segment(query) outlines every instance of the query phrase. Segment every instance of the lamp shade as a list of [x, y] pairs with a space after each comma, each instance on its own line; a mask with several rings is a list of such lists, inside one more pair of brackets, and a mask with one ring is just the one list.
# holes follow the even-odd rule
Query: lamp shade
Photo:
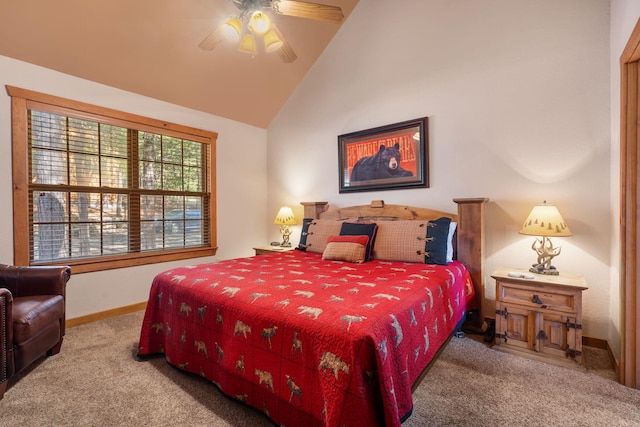
[[280, 209], [274, 221], [274, 224], [281, 225], [293, 225], [297, 224], [293, 213], [291, 208], [287, 206], [280, 207]]
[[251, 31], [258, 35], [262, 35], [266, 33], [270, 30], [271, 24], [271, 20], [268, 14], [259, 11], [255, 11], [251, 17], [248, 24]]
[[238, 17], [233, 17], [224, 23], [222, 27], [222, 31], [226, 38], [234, 42], [240, 40], [240, 36], [242, 28], [242, 24]]
[[275, 51], [279, 49], [283, 46], [283, 42], [277, 35], [274, 31], [269, 31], [264, 35], [264, 39], [265, 51], [270, 53]]
[[256, 54], [257, 50], [256, 49], [256, 45], [254, 36], [250, 34], [245, 34], [242, 38], [239, 48], [239, 50], [243, 52], [252, 54]]
[[535, 205], [525, 221], [519, 233], [525, 235], [555, 237], [567, 237], [572, 235], [572, 234], [556, 206], [547, 204], [546, 202], [541, 205]]

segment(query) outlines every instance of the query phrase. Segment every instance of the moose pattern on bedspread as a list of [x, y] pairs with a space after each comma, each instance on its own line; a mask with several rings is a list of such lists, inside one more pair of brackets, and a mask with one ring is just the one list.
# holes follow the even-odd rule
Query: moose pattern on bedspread
[[322, 260], [321, 254], [291, 251], [178, 268], [158, 274], [152, 284], [139, 342], [139, 356], [164, 353], [169, 363], [183, 370], [203, 376], [217, 385], [224, 393], [260, 410], [278, 424], [288, 426], [398, 426], [412, 412], [411, 386], [454, 329], [473, 298], [473, 287], [467, 269], [457, 260], [445, 266], [411, 263], [388, 262], [377, 260], [361, 264]]

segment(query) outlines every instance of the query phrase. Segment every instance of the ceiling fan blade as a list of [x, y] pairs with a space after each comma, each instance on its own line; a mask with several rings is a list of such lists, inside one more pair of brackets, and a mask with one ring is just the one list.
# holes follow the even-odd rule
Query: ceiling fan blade
[[215, 48], [223, 39], [223, 34], [220, 28], [218, 28], [210, 33], [206, 38], [199, 43], [198, 47], [204, 50], [211, 50]]
[[284, 15], [330, 22], [339, 23], [343, 20], [344, 16], [340, 7], [300, 1], [288, 0], [274, 0], [271, 4], [272, 9], [277, 13]]
[[272, 23], [272, 29], [283, 43], [282, 47], [276, 51], [277, 52], [281, 60], [286, 63], [291, 63], [297, 59], [297, 55], [289, 44], [275, 24], [276, 23]]

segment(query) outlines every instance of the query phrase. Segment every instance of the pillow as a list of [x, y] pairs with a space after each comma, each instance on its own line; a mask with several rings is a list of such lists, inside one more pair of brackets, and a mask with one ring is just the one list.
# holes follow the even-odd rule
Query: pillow
[[308, 229], [308, 233], [306, 237], [306, 250], [310, 252], [323, 253], [326, 246], [328, 237], [330, 236], [339, 235], [343, 221], [315, 219], [310, 222]]
[[413, 262], [435, 264], [447, 264], [446, 258], [450, 225], [451, 219], [443, 217], [433, 221], [417, 220], [381, 221], [377, 223], [378, 229], [372, 253], [374, 259], [405, 262]]
[[313, 218], [303, 218], [301, 235], [300, 238], [298, 246], [295, 248], [297, 249], [305, 251], [306, 249], [308, 231], [309, 225], [313, 220]]
[[454, 253], [453, 244], [453, 237], [455, 233], [457, 227], [457, 223], [452, 221], [451, 220], [449, 227], [449, 231], [447, 243], [447, 254], [446, 259], [447, 263], [452, 262], [453, 260], [453, 251]]
[[428, 221], [414, 220], [399, 220], [397, 221], [380, 221], [377, 223], [378, 227], [376, 238], [373, 248], [372, 257], [378, 260], [425, 263], [425, 247]]
[[366, 249], [369, 239], [367, 235], [346, 235], [344, 236], [330, 236], [328, 239], [327, 244], [322, 257], [325, 260], [345, 261], [355, 263], [365, 263]]
[[451, 219], [446, 217], [442, 217], [435, 220], [429, 221], [426, 235], [427, 239], [425, 250], [425, 263], [447, 265], [447, 249], [448, 245]]
[[368, 237], [368, 241], [366, 245], [365, 262], [371, 260], [371, 253], [374, 243], [377, 231], [377, 223], [356, 223], [344, 222], [341, 227], [340, 234], [342, 236], [360, 235], [364, 235]]

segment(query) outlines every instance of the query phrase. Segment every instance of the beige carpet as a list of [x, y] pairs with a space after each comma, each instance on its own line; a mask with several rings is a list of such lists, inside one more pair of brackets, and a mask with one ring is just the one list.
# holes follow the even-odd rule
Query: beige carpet
[[[173, 426], [178, 425], [201, 426], [269, 426], [274, 425], [260, 413], [225, 397], [215, 386], [201, 378], [183, 373], [171, 367], [161, 357], [139, 362], [135, 356], [142, 311], [69, 329], [60, 354], [44, 360], [9, 384], [9, 389], [0, 403], [0, 426]], [[429, 426], [640, 426], [640, 391], [627, 388], [611, 380], [613, 372], [607, 362], [602, 362], [602, 350], [590, 349], [586, 353], [588, 372], [581, 372], [538, 362], [493, 350], [474, 340], [453, 338], [414, 394], [415, 409], [413, 415], [402, 425], [408, 427]]]

